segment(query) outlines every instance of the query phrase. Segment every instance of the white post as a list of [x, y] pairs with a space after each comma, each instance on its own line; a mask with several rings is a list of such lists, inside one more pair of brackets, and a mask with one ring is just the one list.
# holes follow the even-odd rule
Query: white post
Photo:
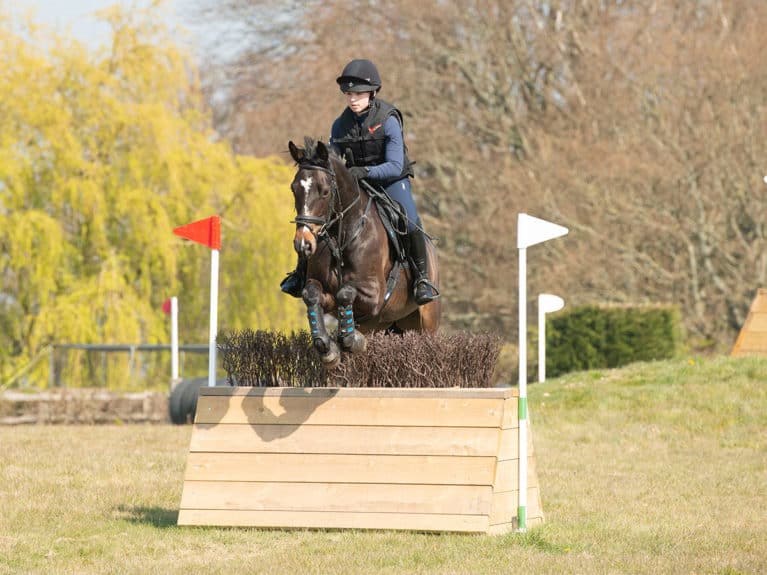
[[564, 300], [556, 295], [548, 294], [539, 294], [538, 299], [538, 382], [541, 383], [545, 381], [546, 358], [546, 333], [545, 314], [561, 310], [564, 306]]
[[568, 233], [568, 229], [564, 227], [520, 212], [518, 216], [517, 237], [517, 247], [519, 251], [519, 279], [519, 383], [518, 426], [519, 445], [518, 454], [519, 458], [518, 497], [518, 531], [526, 532], [527, 475], [528, 473], [527, 446], [528, 420], [527, 415], [527, 350], [526, 331], [527, 327], [526, 264], [526, 248], [539, 243], [562, 236]]
[[545, 350], [546, 346], [546, 332], [545, 313], [541, 306], [541, 297], [539, 294], [538, 305], [538, 382], [541, 383], [545, 381], [546, 354]]
[[211, 274], [210, 297], [210, 320], [209, 343], [209, 363], [208, 386], [213, 387], [216, 385], [216, 348], [217, 326], [217, 311], [218, 289], [219, 263], [219, 250], [211, 249]]
[[179, 377], [179, 360], [178, 337], [178, 301], [177, 297], [173, 296], [170, 301], [171, 330], [171, 386], [174, 387], [178, 383]]
[[527, 475], [527, 342], [526, 337], [527, 315], [526, 276], [526, 248], [522, 247], [519, 251], [519, 264], [518, 315], [519, 326], [518, 335], [519, 358], [518, 391], [519, 395], [518, 406], [519, 464], [518, 489], [518, 531], [526, 532]]

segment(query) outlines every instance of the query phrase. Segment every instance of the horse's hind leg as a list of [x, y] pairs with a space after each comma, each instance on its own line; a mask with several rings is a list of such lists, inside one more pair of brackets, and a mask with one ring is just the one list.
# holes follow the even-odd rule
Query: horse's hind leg
[[340, 362], [340, 352], [335, 341], [329, 337], [324, 320], [324, 314], [320, 304], [321, 300], [322, 292], [321, 286], [314, 280], [308, 280], [306, 286], [302, 293], [302, 297], [307, 307], [307, 317], [309, 321], [310, 331], [314, 347], [320, 355], [323, 362], [327, 368], [335, 368]]
[[441, 300], [438, 299], [424, 305], [418, 307], [417, 310], [404, 318], [397, 320], [396, 327], [404, 331], [418, 331], [426, 333], [433, 334], [437, 332], [440, 324]]
[[432, 334], [436, 333], [440, 325], [441, 311], [441, 300], [437, 299], [418, 308], [420, 319], [420, 327], [421, 331]]
[[366, 350], [366, 339], [355, 327], [353, 312], [353, 303], [357, 296], [357, 289], [347, 283], [337, 292], [336, 297], [338, 316], [338, 330], [337, 335], [339, 343], [344, 351], [355, 353]]

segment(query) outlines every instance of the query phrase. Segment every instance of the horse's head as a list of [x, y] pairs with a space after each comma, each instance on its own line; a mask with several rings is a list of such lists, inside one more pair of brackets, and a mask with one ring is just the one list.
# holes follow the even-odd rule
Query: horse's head
[[317, 252], [317, 237], [328, 226], [339, 201], [336, 174], [329, 150], [323, 142], [305, 138], [305, 148], [298, 148], [293, 142], [289, 142], [289, 152], [299, 167], [291, 185], [295, 201], [296, 215], [296, 230], [294, 238], [294, 247], [298, 253], [308, 258]]

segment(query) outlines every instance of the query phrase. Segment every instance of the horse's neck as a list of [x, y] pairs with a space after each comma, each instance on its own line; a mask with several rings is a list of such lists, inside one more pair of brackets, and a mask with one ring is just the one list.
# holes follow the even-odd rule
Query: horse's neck
[[[360, 185], [349, 175], [345, 180], [352, 183], [349, 187], [344, 187], [337, 179], [337, 186], [339, 197], [339, 211], [344, 212], [344, 218], [354, 219], [355, 220], [362, 216], [368, 197], [368, 195]], [[341, 169], [346, 169], [341, 162], [337, 162], [334, 168], [337, 175]]]

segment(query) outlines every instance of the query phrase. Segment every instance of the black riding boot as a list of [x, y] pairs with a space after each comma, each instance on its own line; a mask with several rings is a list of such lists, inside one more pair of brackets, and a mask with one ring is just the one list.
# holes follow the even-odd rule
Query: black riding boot
[[283, 292], [300, 299], [306, 280], [306, 270], [307, 264], [305, 258], [299, 256], [296, 268], [293, 272], [288, 273], [287, 277], [281, 282], [280, 287]]
[[428, 275], [428, 255], [425, 236], [421, 230], [416, 229], [408, 233], [408, 237], [410, 249], [410, 257], [414, 268], [413, 272], [414, 276], [414, 295], [416, 302], [419, 306], [430, 302], [439, 297], [439, 293], [435, 286], [430, 282]]

